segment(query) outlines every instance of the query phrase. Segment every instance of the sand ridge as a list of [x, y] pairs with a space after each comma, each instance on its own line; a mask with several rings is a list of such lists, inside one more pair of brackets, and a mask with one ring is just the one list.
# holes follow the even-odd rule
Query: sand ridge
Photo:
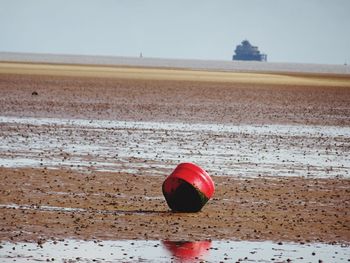
[[151, 80], [193, 81], [211, 82], [246, 83], [250, 84], [287, 85], [322, 86], [350, 87], [350, 77], [332, 77], [331, 75], [327, 77], [322, 77], [312, 73], [311, 77], [306, 74], [290, 74], [292, 75], [273, 73], [257, 73], [235, 72], [212, 71], [200, 70], [178, 69], [153, 68], [131, 67], [102, 66], [90, 65], [74, 65], [27, 63], [18, 63], [0, 62], [0, 73], [5, 74], [18, 74], [41, 75], [60, 76], [83, 77], [113, 78]]

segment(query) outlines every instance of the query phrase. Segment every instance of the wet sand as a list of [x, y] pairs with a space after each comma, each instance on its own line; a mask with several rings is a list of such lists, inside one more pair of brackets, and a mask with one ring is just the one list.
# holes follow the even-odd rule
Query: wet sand
[[[42, 168], [0, 168], [0, 207], [1, 213], [0, 230], [0, 240], [19, 241], [39, 241], [60, 238], [97, 239], [201, 240], [205, 239], [262, 240], [311, 242], [350, 243], [349, 214], [350, 182], [346, 173], [341, 170], [337, 178], [306, 178], [307, 172], [297, 177], [270, 177], [266, 175], [254, 178], [242, 176], [237, 178], [220, 173], [214, 177], [217, 190], [214, 197], [200, 213], [192, 214], [170, 213], [161, 194], [161, 186], [166, 174], [150, 176], [142, 173], [148, 168], [143, 166], [139, 173], [104, 172], [91, 169], [74, 170], [68, 168], [48, 169], [44, 164]], [[18, 117], [83, 119], [92, 120], [115, 120], [194, 123], [249, 124], [253, 125], [280, 124], [301, 126], [316, 125], [326, 127], [348, 127], [350, 123], [350, 78], [346, 76], [324, 75], [270, 75], [265, 75], [262, 85], [254, 75], [230, 75], [229, 81], [220, 81], [202, 72], [206, 79], [200, 81], [191, 75], [191, 79], [180, 77], [168, 79], [166, 73], [145, 78], [134, 72], [123, 75], [94, 76], [77, 71], [73, 74], [53, 73], [44, 69], [35, 75], [19, 70], [9, 72], [5, 70], [0, 75], [0, 115]], [[36, 128], [29, 125], [27, 131], [14, 126], [8, 126], [2, 123], [0, 132], [7, 138], [19, 132], [25, 137], [28, 131]], [[349, 153], [349, 138], [340, 137], [341, 141], [335, 150], [342, 157]], [[307, 155], [312, 149], [313, 144], [301, 148]], [[297, 136], [289, 136], [289, 143], [293, 146]], [[135, 157], [127, 160], [138, 164], [141, 160]], [[307, 167], [313, 174], [318, 172], [312, 167]], [[53, 130], [38, 129], [46, 134]], [[339, 138], [333, 138], [333, 145], [339, 142]], [[0, 144], [5, 152], [8, 145]], [[33, 153], [37, 154], [41, 150], [34, 148]], [[202, 141], [195, 139], [193, 146]]]
[[283, 178], [270, 178], [238, 179], [226, 177], [214, 177], [217, 190], [213, 199], [198, 213], [173, 213], [169, 211], [161, 192], [161, 187], [164, 177], [158, 176], [139, 176], [127, 174], [95, 172], [90, 174], [84, 174], [67, 170], [25, 169], [9, 169], [1, 168], [1, 227], [0, 239], [14, 241], [69, 238], [84, 239], [105, 239], [198, 240], [213, 239], [294, 241], [305, 242], [313, 241], [322, 242], [350, 242], [349, 192], [350, 180]]
[[[9, 68], [6, 63], [0, 64], [0, 103], [2, 116], [18, 116], [97, 119], [168, 122], [211, 123], [252, 124], [294, 124], [350, 126], [350, 75], [294, 74], [274, 74], [211, 72], [207, 73], [202, 71], [177, 70], [175, 75], [172, 70], [158, 69], [123, 69], [108, 67], [103, 72], [103, 67], [68, 66], [63, 70], [57, 69], [52, 65], [46, 70], [44, 65], [30, 67], [29, 63], [24, 65], [29, 70], [23, 70], [22, 65], [12, 64]], [[218, 81], [220, 74], [227, 74], [227, 81]], [[34, 91], [38, 96], [31, 96]]]

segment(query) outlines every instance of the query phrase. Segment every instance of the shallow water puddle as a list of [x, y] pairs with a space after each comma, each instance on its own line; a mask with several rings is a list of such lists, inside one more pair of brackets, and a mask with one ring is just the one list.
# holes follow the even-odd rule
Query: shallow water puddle
[[316, 244], [274, 243], [269, 241], [261, 242], [237, 241], [208, 241], [210, 240], [192, 242], [152, 241], [127, 240], [119, 241], [93, 241], [71, 240], [65, 240], [61, 241], [50, 241], [43, 243], [27, 243], [23, 242], [17, 243], [2, 242], [0, 250], [0, 262], [12, 262], [16, 261], [25, 262], [44, 262], [48, 261], [79, 262], [197, 262], [201, 261], [216, 262], [326, 262], [348, 262], [350, 259], [350, 250], [348, 246], [340, 245]]
[[350, 178], [350, 164], [348, 154], [350, 147], [350, 127], [290, 125], [267, 125], [259, 126], [249, 125], [197, 124], [175, 123], [95, 120], [40, 118], [25, 118], [0, 116], [0, 166], [7, 167], [37, 167], [78, 169], [84, 171], [114, 171], [146, 175], [161, 175], [168, 174], [179, 162], [193, 162], [205, 168], [212, 175], [246, 176], [253, 177], [260, 175], [277, 176], [305, 176], [331, 178], [340, 177]]

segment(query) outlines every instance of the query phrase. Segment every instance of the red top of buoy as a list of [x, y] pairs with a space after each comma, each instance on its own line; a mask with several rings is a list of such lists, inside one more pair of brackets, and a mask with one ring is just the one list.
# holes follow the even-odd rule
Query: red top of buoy
[[215, 189], [213, 180], [211, 178], [207, 172], [196, 164], [191, 163], [187, 162], [189, 163], [180, 163], [169, 177], [175, 177], [183, 180], [194, 186], [199, 190], [209, 199], [213, 196]]

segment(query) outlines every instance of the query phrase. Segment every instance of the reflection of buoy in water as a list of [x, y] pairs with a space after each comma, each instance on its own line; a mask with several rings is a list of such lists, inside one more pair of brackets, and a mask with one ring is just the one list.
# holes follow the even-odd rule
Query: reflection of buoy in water
[[171, 175], [167, 177], [162, 186], [162, 190], [167, 203], [171, 210], [179, 212], [199, 212], [207, 202], [214, 194], [214, 184], [207, 172], [198, 166], [192, 163], [181, 163], [176, 168]]
[[203, 257], [207, 253], [211, 246], [211, 241], [205, 241], [185, 242], [183, 241], [179, 242], [167, 241], [163, 241], [163, 245], [167, 248], [166, 249], [170, 251], [172, 255], [178, 258], [178, 259], [185, 260], [193, 259], [197, 257]]

